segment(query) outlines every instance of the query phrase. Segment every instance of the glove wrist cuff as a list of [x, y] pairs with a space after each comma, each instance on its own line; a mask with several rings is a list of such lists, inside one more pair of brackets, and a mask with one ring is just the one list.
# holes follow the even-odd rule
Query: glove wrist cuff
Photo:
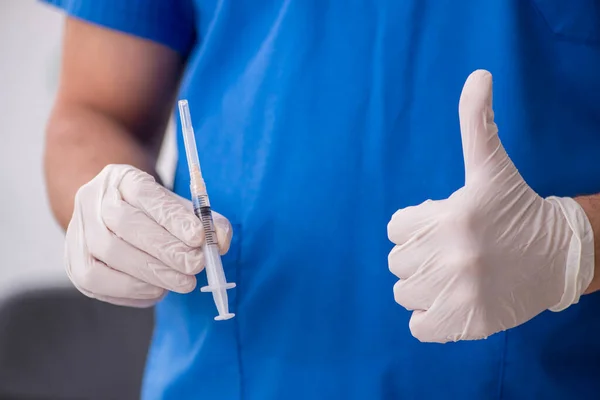
[[578, 302], [580, 297], [592, 281], [594, 270], [594, 244], [593, 231], [588, 218], [584, 210], [574, 199], [570, 198], [548, 197], [547, 201], [557, 206], [565, 218], [572, 233], [569, 245], [566, 259], [565, 276], [565, 285], [563, 294], [559, 303], [548, 309], [555, 312], [561, 311]]

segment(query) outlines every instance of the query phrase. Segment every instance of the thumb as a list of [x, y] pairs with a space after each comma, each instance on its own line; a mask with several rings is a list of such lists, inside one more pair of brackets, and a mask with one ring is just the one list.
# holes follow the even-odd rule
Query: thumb
[[492, 75], [486, 70], [477, 70], [467, 78], [460, 99], [459, 112], [466, 179], [467, 184], [476, 175], [485, 174], [486, 176], [493, 175], [501, 169], [508, 158], [498, 136], [498, 130], [494, 120], [494, 114], [492, 106]]

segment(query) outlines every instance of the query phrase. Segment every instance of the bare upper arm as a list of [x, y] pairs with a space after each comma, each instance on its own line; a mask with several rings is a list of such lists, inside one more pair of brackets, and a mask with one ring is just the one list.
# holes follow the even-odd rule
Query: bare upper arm
[[73, 18], [67, 18], [65, 29], [61, 76], [55, 112], [74, 107], [83, 107], [103, 114], [115, 120], [145, 145], [155, 147], [159, 145], [172, 109], [184, 61], [178, 53], [162, 45], [95, 25]]

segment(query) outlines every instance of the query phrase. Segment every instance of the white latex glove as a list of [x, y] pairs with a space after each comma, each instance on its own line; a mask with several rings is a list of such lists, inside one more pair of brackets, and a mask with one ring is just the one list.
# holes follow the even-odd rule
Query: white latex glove
[[[202, 224], [194, 214], [191, 202], [173, 193], [157, 183], [152, 176], [129, 165], [109, 165], [97, 176], [79, 189], [75, 197], [74, 212], [66, 233], [65, 257], [67, 274], [75, 286], [86, 296], [115, 304], [137, 307], [147, 307], [153, 305], [162, 298], [166, 290], [182, 293], [193, 291], [197, 283], [195, 276], [205, 267], [201, 248], [204, 238]], [[228, 220], [219, 214], [212, 213], [222, 254], [228, 250], [233, 230]]]
[[499, 140], [492, 110], [492, 76], [486, 71], [475, 71], [466, 81], [461, 97], [459, 111], [466, 176], [465, 185], [446, 199], [438, 201], [429, 200], [419, 205], [398, 210], [388, 224], [388, 237], [396, 245], [389, 255], [389, 269], [400, 279], [394, 286], [395, 300], [409, 310], [414, 310], [409, 324], [412, 334], [423, 342], [440, 342], [480, 339], [521, 324], [547, 309], [559, 311], [577, 302], [592, 280], [594, 261], [592, 228], [582, 208], [571, 198], [541, 198], [523, 180]]

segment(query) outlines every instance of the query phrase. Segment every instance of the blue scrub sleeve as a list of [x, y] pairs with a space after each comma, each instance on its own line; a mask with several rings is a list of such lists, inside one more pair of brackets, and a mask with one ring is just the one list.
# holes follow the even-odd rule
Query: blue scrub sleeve
[[41, 0], [64, 10], [70, 16], [125, 33], [149, 40], [167, 46], [186, 57], [196, 42], [195, 20], [193, 0]]

